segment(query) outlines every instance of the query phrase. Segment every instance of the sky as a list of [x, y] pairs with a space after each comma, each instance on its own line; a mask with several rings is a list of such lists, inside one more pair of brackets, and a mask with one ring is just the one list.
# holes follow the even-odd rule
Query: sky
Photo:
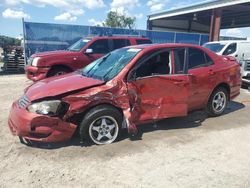
[[[27, 21], [33, 22], [65, 24], [88, 25], [94, 25], [102, 23], [105, 19], [107, 14], [110, 10], [116, 11], [123, 14], [136, 17], [136, 29], [146, 29], [147, 15], [154, 13], [178, 8], [209, 1], [210, 0], [0, 0], [0, 35], [4, 35], [14, 37], [19, 37], [22, 33], [22, 25], [21, 18], [23, 18]], [[250, 37], [250, 28], [244, 28], [238, 29], [221, 30], [221, 34], [227, 36]]]

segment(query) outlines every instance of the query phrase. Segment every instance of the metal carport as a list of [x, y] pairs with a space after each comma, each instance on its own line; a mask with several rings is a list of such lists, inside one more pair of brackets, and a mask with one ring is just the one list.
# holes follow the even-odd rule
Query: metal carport
[[185, 32], [198, 33], [209, 34], [209, 40], [214, 41], [219, 40], [220, 29], [237, 28], [250, 26], [250, 0], [215, 0], [217, 1], [208, 2], [191, 6], [178, 9], [174, 10], [165, 11], [160, 13], [153, 14], [148, 16], [147, 26], [148, 30], [173, 31], [180, 31]]

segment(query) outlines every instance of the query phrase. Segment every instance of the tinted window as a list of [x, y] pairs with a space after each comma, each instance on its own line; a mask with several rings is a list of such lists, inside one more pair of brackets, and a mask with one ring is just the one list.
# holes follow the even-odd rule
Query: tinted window
[[155, 75], [163, 75], [170, 74], [171, 71], [170, 70], [171, 63], [170, 62], [170, 53], [168, 52], [160, 52], [162, 53], [158, 53], [152, 56], [148, 59], [146, 60], [137, 68], [136, 73], [136, 77], [145, 77]]
[[174, 51], [175, 67], [175, 74], [183, 74], [184, 72], [185, 55], [185, 49], [175, 49]]
[[109, 48], [108, 40], [106, 39], [101, 39], [96, 41], [88, 48], [93, 49], [93, 53], [98, 54], [105, 54], [109, 52], [110, 51]]
[[145, 40], [141, 39], [137, 39], [136, 42], [138, 45], [143, 44], [152, 44], [152, 41], [151, 40], [143, 39]]
[[211, 65], [214, 64], [212, 59], [205, 53], [204, 52], [205, 56], [207, 65]]
[[131, 44], [129, 40], [127, 39], [113, 39], [113, 50], [116, 49], [118, 49], [126, 46], [130, 46]]
[[235, 52], [236, 52], [236, 50], [237, 44], [235, 43], [230, 44], [228, 47], [227, 47], [223, 53], [223, 55], [229, 55]]
[[188, 69], [189, 69], [205, 66], [208, 64], [208, 59], [206, 58], [209, 58], [203, 51], [195, 48], [189, 48], [188, 63]]

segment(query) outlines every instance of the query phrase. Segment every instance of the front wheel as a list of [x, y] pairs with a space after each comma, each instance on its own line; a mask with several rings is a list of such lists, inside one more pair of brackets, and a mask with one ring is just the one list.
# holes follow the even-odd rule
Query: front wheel
[[91, 140], [92, 141], [96, 144], [100, 145], [109, 144], [115, 141], [118, 137], [122, 121], [122, 116], [120, 112], [115, 108], [108, 105], [101, 105], [96, 107], [95, 107], [88, 112], [84, 117], [81, 123], [80, 128], [80, 135], [82, 138], [86, 138]]
[[208, 114], [209, 115], [213, 117], [219, 116], [223, 114], [227, 106], [229, 97], [228, 91], [224, 88], [222, 87], [218, 87], [220, 88], [215, 89], [211, 95], [208, 102], [206, 110]]

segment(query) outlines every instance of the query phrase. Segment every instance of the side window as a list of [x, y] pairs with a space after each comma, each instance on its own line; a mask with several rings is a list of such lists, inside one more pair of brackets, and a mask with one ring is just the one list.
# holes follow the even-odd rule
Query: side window
[[93, 49], [93, 53], [96, 54], [105, 54], [109, 52], [110, 51], [109, 48], [108, 39], [101, 39], [96, 41], [89, 47], [89, 48]]
[[152, 41], [147, 39], [143, 40], [144, 39], [137, 39], [136, 42], [138, 45], [143, 44], [152, 44]]
[[228, 47], [227, 47], [223, 53], [223, 55], [229, 55], [235, 52], [236, 52], [237, 44], [235, 43], [230, 44]]
[[121, 48], [126, 46], [130, 46], [131, 44], [129, 40], [127, 39], [113, 39], [113, 50]]
[[171, 73], [171, 59], [170, 52], [166, 51], [164, 52], [158, 53], [145, 60], [137, 69], [135, 73], [137, 78], [140, 77], [144, 77], [156, 75], [166, 75]]
[[188, 61], [188, 69], [191, 69], [200, 67], [209, 65], [208, 63], [208, 59], [206, 58], [209, 58], [210, 60], [211, 62], [211, 60], [203, 51], [199, 49], [193, 48], [189, 48]]
[[185, 55], [185, 49], [174, 49], [174, 53], [175, 69], [175, 74], [183, 74], [184, 72]]

